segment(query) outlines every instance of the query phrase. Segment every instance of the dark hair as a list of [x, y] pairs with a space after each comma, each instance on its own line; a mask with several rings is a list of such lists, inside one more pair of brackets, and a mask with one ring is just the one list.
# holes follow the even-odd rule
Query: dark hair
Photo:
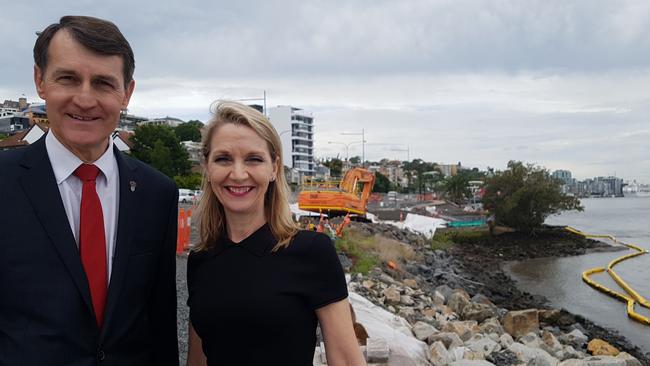
[[45, 72], [48, 60], [48, 49], [52, 38], [58, 31], [63, 29], [67, 30], [72, 37], [83, 46], [96, 53], [104, 55], [116, 55], [121, 56], [123, 63], [123, 75], [125, 88], [131, 82], [135, 66], [134, 55], [130, 45], [116, 25], [109, 21], [97, 18], [86, 16], [65, 16], [60, 19], [59, 23], [52, 24], [39, 33], [33, 50], [34, 62], [41, 70], [41, 72]]

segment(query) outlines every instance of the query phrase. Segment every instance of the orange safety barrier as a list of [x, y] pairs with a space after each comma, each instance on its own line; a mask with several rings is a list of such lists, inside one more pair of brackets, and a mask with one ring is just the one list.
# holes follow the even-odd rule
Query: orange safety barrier
[[177, 242], [176, 252], [179, 253], [183, 252], [184, 248], [184, 240], [186, 220], [185, 210], [182, 208], [179, 209], [178, 219]]
[[186, 216], [185, 234], [184, 239], [185, 239], [184, 244], [184, 249], [189, 249], [190, 245], [191, 227], [192, 209], [188, 208]]

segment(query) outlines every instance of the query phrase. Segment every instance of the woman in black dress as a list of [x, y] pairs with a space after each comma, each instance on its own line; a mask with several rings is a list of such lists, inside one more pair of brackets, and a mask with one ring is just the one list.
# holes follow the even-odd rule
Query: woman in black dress
[[190, 314], [188, 365], [312, 365], [316, 339], [316, 326], [320, 322], [329, 365], [365, 365], [354, 334], [347, 297], [345, 278], [331, 240], [324, 234], [298, 230], [291, 217], [288, 201], [288, 188], [284, 175], [280, 138], [266, 117], [253, 108], [235, 102], [223, 102], [218, 105], [214, 116], [206, 128], [203, 138], [204, 180], [202, 198], [197, 209], [201, 242], [189, 257], [187, 274]]

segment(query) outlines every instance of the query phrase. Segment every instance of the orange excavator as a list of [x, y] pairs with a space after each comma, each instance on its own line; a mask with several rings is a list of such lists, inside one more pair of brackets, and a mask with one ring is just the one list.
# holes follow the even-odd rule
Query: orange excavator
[[337, 184], [333, 182], [311, 182], [304, 184], [298, 198], [298, 202], [299, 208], [303, 210], [327, 214], [331, 217], [352, 214], [362, 217], [366, 216], [366, 205], [375, 181], [375, 175], [366, 169], [358, 168], [352, 168], [346, 172], [342, 180]]

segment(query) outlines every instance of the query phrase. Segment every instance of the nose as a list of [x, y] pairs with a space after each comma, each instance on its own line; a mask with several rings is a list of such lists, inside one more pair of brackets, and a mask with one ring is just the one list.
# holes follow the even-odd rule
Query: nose
[[81, 109], [89, 109], [95, 107], [97, 104], [97, 99], [91, 84], [88, 82], [83, 82], [79, 87], [73, 99], [74, 104]]
[[248, 174], [245, 163], [236, 160], [232, 166], [232, 169], [230, 175], [231, 179], [236, 180], [245, 180], [248, 176]]

